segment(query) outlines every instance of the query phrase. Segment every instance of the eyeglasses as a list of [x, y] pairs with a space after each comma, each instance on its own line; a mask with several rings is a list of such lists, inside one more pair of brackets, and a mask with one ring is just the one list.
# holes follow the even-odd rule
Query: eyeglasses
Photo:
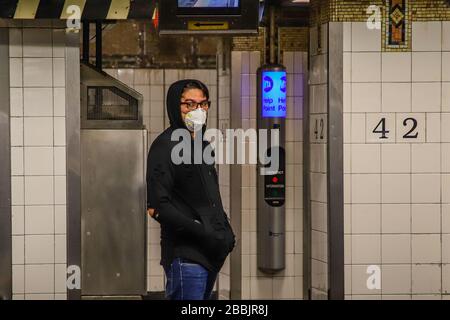
[[203, 109], [209, 108], [211, 104], [211, 102], [206, 100], [205, 101], [199, 102], [192, 101], [180, 102], [181, 105], [186, 105], [189, 110], [194, 110], [200, 107]]

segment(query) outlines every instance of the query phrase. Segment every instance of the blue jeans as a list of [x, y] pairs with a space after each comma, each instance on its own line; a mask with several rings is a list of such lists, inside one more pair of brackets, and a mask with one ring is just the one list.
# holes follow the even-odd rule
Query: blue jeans
[[211, 272], [206, 269], [201, 265], [182, 258], [175, 258], [170, 267], [165, 268], [166, 278], [166, 298], [173, 300], [209, 300], [212, 292], [217, 275], [217, 273]]

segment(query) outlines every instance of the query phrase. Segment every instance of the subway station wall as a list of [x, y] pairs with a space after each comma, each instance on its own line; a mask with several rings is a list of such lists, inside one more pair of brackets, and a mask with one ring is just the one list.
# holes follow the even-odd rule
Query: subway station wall
[[[13, 299], [66, 299], [66, 162], [66, 80], [65, 29], [52, 22], [31, 21], [11, 23], [9, 31], [10, 40], [9, 47], [11, 114], [11, 169], [13, 225]], [[288, 107], [286, 135], [287, 169], [290, 173], [287, 180], [286, 258], [287, 270], [272, 277], [258, 272], [256, 263], [256, 167], [251, 165], [242, 166], [241, 194], [244, 200], [236, 217], [242, 227], [242, 232], [239, 236], [243, 250], [238, 262], [242, 264], [241, 290], [243, 299], [290, 299], [303, 297], [303, 203], [303, 147], [303, 124], [304, 80], [306, 76], [307, 56], [306, 52], [285, 52], [282, 59], [288, 70]], [[211, 128], [227, 129], [230, 125], [230, 85], [232, 78], [230, 68], [218, 68], [218, 70], [165, 70], [131, 69], [104, 70], [144, 95], [144, 122], [149, 132], [149, 144], [169, 125], [165, 107], [165, 95], [170, 84], [179, 79], [198, 78], [209, 86], [213, 107], [210, 112], [208, 124]], [[243, 129], [256, 128], [256, 71], [260, 61], [259, 52], [236, 52], [241, 58], [240, 72], [232, 76], [239, 77], [243, 85], [239, 95], [242, 125]], [[148, 246], [148, 291], [164, 291], [164, 280], [162, 269], [159, 265], [159, 225], [150, 220]], [[220, 184], [225, 210], [230, 214], [230, 165], [219, 165]], [[230, 263], [228, 259], [219, 277], [218, 287], [220, 298], [229, 298], [231, 278]]]
[[[447, 299], [450, 292], [450, 71], [450, 21], [411, 21], [411, 50], [403, 52], [387, 52], [382, 49], [383, 34], [381, 30], [367, 28], [366, 22], [344, 22], [344, 132], [345, 254], [345, 287], [346, 299]], [[381, 288], [371, 288], [367, 284], [369, 266], [375, 266], [382, 272], [374, 274], [381, 276]]]
[[14, 22], [9, 29], [10, 99], [12, 211], [13, 299], [66, 299], [66, 138], [65, 69], [66, 60], [65, 51], [65, 30], [49, 22]]

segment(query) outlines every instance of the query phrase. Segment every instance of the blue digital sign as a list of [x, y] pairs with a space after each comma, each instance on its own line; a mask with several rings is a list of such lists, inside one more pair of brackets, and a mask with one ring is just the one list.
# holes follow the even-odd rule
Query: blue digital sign
[[261, 89], [262, 95], [261, 99], [262, 113], [263, 118], [286, 118], [286, 87], [287, 83], [286, 78], [286, 71], [263, 71], [261, 77]]

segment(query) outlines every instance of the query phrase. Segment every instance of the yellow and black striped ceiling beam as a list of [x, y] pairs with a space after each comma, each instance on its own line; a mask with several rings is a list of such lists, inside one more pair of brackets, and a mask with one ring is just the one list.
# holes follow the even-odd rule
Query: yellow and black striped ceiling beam
[[156, 0], [2, 0], [0, 3], [0, 18], [17, 19], [72, 19], [74, 15], [73, 6], [79, 11], [82, 20], [115, 20], [138, 19], [151, 19], [155, 8], [155, 4]]

